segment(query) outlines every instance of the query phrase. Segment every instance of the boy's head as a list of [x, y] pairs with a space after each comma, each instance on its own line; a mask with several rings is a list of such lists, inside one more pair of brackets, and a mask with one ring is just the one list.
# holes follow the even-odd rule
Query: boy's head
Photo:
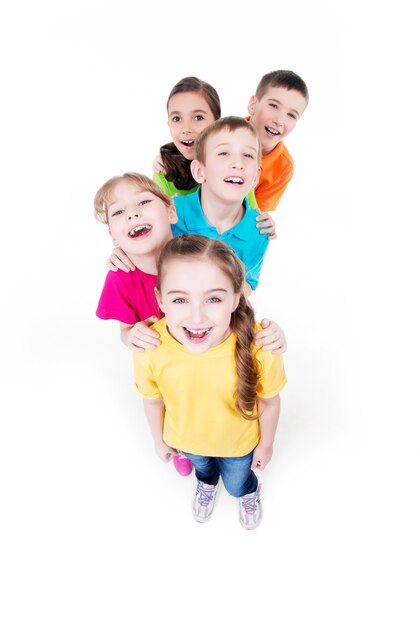
[[307, 86], [303, 80], [291, 70], [277, 70], [264, 75], [260, 81], [255, 94], [250, 99], [248, 107], [251, 122], [258, 131], [262, 146], [263, 155], [268, 154], [292, 131], [307, 105], [309, 97]]
[[221, 199], [234, 199], [242, 201], [249, 191], [257, 184], [260, 171], [261, 149], [259, 138], [254, 126], [242, 117], [230, 116], [219, 119], [201, 132], [196, 143], [196, 159], [192, 161], [191, 168], [193, 176], [198, 183], [209, 188]]
[[175, 209], [170, 198], [148, 177], [137, 173], [130, 172], [110, 179], [97, 191], [94, 200], [94, 213], [97, 220], [108, 225], [110, 235], [115, 246], [119, 246], [127, 253], [141, 255], [158, 251], [172, 236], [170, 224], [175, 223], [177, 219]]

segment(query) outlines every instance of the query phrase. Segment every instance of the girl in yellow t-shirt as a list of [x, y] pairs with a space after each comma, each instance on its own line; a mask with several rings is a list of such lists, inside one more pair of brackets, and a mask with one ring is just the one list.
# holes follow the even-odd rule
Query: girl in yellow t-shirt
[[193, 505], [194, 518], [201, 523], [207, 521], [212, 514], [218, 482], [221, 476], [227, 492], [239, 498], [240, 520], [246, 530], [257, 527], [261, 519], [260, 487], [254, 469], [263, 469], [271, 459], [280, 406], [279, 392], [287, 381], [281, 356], [259, 350], [254, 344], [254, 338], [259, 326], [254, 319], [254, 314], [244, 295], [245, 270], [232, 249], [221, 241], [196, 235], [184, 235], [168, 241], [159, 258], [157, 300], [165, 316], [153, 326], [160, 333], [161, 345], [155, 350], [135, 354], [135, 384], [144, 401], [144, 408], [150, 426], [158, 456], [167, 462], [180, 449], [195, 466], [197, 485]]

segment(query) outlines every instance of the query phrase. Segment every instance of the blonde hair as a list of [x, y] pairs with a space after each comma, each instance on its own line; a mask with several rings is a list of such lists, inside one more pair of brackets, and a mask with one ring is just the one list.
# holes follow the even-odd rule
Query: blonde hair
[[108, 224], [108, 209], [112, 202], [113, 196], [113, 192], [117, 184], [123, 180], [128, 180], [142, 189], [151, 193], [161, 199], [168, 208], [172, 202], [170, 197], [165, 194], [155, 182], [145, 175], [133, 172], [129, 172], [122, 175], [112, 177], [102, 185], [95, 195], [94, 202], [94, 214], [96, 219], [103, 224]]
[[196, 160], [205, 165], [206, 160], [206, 145], [209, 138], [225, 129], [231, 132], [233, 132], [241, 128], [248, 129], [254, 136], [257, 140], [258, 149], [257, 156], [257, 163], [259, 167], [261, 163], [261, 157], [262, 151], [261, 144], [258, 133], [254, 126], [249, 121], [244, 118], [236, 116], [227, 116], [217, 120], [201, 131], [196, 140], [195, 147]]
[[161, 253], [158, 262], [158, 270], [159, 290], [163, 280], [165, 266], [171, 259], [188, 257], [195, 258], [208, 259], [216, 264], [232, 282], [234, 294], [240, 294], [239, 304], [231, 316], [231, 328], [236, 334], [235, 360], [237, 375], [237, 387], [235, 391], [236, 408], [240, 415], [246, 419], [258, 419], [257, 387], [260, 375], [258, 362], [251, 349], [255, 335], [255, 322], [253, 309], [248, 305], [243, 291], [245, 282], [245, 270], [242, 263], [231, 248], [221, 241], [198, 235], [187, 234], [175, 237], [166, 244]]

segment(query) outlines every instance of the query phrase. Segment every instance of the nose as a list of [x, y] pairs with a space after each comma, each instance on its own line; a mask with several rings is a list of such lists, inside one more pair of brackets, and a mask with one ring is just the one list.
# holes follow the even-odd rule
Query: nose
[[140, 208], [136, 206], [137, 207], [132, 207], [129, 211], [128, 209], [127, 216], [128, 220], [134, 219], [140, 217], [140, 216], [142, 212]]
[[200, 303], [194, 303], [192, 306], [190, 320], [193, 325], [196, 326], [202, 325], [205, 319], [205, 316], [202, 304]]

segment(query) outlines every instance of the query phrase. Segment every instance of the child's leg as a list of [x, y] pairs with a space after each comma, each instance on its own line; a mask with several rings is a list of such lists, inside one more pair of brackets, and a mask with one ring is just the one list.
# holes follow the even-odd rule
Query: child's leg
[[190, 454], [191, 453], [183, 452], [186, 457], [190, 459], [195, 468], [195, 473], [198, 480], [210, 485], [215, 485], [219, 482], [220, 470], [216, 458]]
[[257, 477], [251, 469], [251, 465], [253, 456], [253, 452], [241, 457], [221, 457], [217, 459], [224, 485], [227, 491], [233, 496], [240, 497], [253, 492], [257, 490], [258, 482]]

